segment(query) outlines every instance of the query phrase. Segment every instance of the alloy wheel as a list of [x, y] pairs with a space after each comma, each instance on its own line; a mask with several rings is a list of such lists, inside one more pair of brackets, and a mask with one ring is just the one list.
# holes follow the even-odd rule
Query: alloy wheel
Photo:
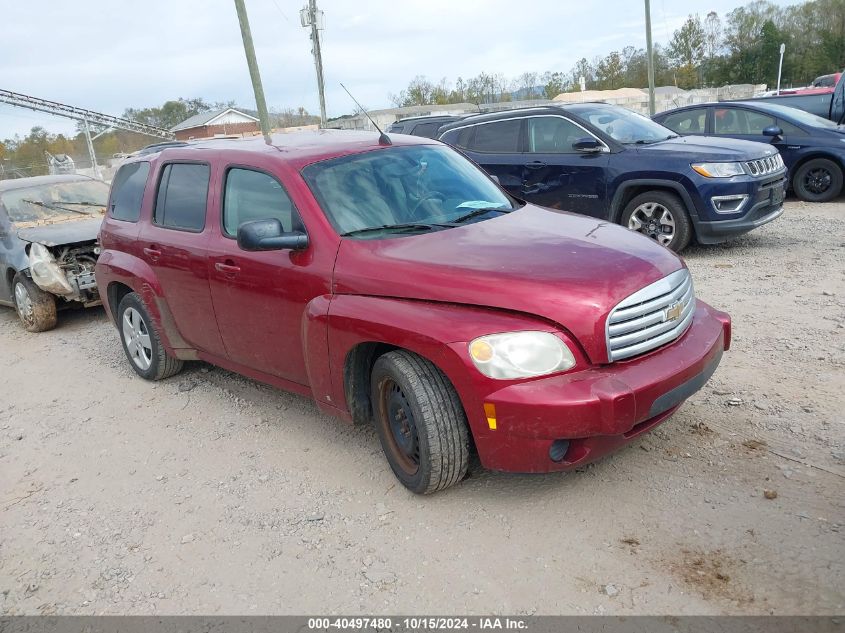
[[675, 220], [670, 210], [663, 205], [656, 202], [646, 202], [635, 208], [628, 222], [628, 228], [646, 235], [657, 241], [664, 246], [668, 246], [675, 237], [676, 227]]
[[127, 352], [131, 359], [140, 370], [145, 371], [152, 365], [152, 349], [149, 331], [143, 317], [136, 309], [129, 307], [123, 312], [122, 331]]
[[810, 169], [804, 176], [803, 183], [805, 190], [813, 194], [820, 195], [826, 192], [830, 187], [832, 183], [832, 177], [829, 171], [823, 168]]
[[14, 293], [16, 307], [21, 318], [27, 325], [32, 325], [34, 318], [34, 310], [32, 300], [26, 287], [21, 283], [16, 283]]

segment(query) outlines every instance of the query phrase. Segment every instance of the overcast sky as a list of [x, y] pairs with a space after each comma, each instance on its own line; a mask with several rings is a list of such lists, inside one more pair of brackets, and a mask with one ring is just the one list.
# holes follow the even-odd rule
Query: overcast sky
[[[233, 0], [75, 0], [71, 2], [40, 0], [0, 0], [0, 88], [117, 115], [128, 107], [157, 106], [170, 99], [200, 97], [212, 102], [233, 100], [245, 107], [255, 108]], [[526, 71], [569, 70], [578, 58], [599, 56], [628, 45], [645, 46], [643, 6], [640, 0], [397, 0], [317, 0], [325, 15], [323, 55], [329, 117], [346, 113], [353, 107], [338, 83], [342, 82], [370, 109], [389, 107], [389, 93], [398, 93], [418, 73], [434, 80], [472, 76], [484, 71], [513, 77]], [[304, 107], [313, 113], [319, 113], [315, 76], [307, 30], [299, 25], [299, 10], [306, 0], [246, 0], [268, 107]], [[738, 0], [651, 0], [654, 40], [665, 43], [690, 11], [716, 10], [721, 16], [744, 3]], [[0, 139], [26, 133], [35, 124], [55, 132], [71, 132], [75, 125], [67, 120], [0, 104]]]

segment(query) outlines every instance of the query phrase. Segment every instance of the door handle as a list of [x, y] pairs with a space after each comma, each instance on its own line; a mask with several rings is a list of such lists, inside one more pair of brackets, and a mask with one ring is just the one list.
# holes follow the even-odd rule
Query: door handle
[[233, 276], [240, 272], [240, 267], [231, 263], [215, 262], [215, 269], [220, 272], [224, 274]]
[[542, 161], [534, 161], [530, 163], [526, 163], [524, 166], [529, 169], [540, 169], [547, 166], [547, 163], [546, 163]]
[[143, 248], [143, 252], [152, 260], [154, 261], [158, 260], [161, 256], [162, 252], [153, 246]]

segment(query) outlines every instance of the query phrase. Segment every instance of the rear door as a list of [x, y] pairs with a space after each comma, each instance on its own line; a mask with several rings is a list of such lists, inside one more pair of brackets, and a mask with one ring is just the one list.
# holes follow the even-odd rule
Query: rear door
[[604, 218], [607, 212], [606, 197], [606, 172], [610, 154], [606, 152], [582, 152], [573, 148], [573, 144], [581, 138], [596, 138], [580, 125], [566, 117], [555, 115], [533, 116], [525, 119], [525, 128], [527, 151], [524, 155], [522, 192], [518, 196], [539, 205]]
[[224, 355], [224, 350], [212, 307], [208, 275], [208, 244], [211, 231], [206, 221], [208, 208], [214, 201], [213, 191], [209, 186], [212, 174], [211, 163], [180, 161], [164, 163], [160, 168], [152, 221], [143, 225], [139, 235], [142, 251], [141, 256], [152, 268], [162, 288], [165, 302], [183, 339], [196, 349], [216, 355]]

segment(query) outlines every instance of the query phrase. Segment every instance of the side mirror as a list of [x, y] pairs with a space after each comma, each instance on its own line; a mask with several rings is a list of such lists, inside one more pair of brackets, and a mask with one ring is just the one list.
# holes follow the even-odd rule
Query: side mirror
[[240, 225], [237, 231], [237, 243], [242, 250], [249, 251], [292, 250], [304, 250], [308, 245], [308, 236], [301, 232], [284, 232], [281, 222], [277, 219], [268, 219], [246, 222]]
[[592, 137], [584, 137], [575, 141], [572, 146], [576, 151], [585, 152], [598, 152], [602, 151], [602, 144], [596, 139]]
[[780, 127], [776, 126], [769, 126], [762, 130], [762, 134], [773, 138], [777, 138], [783, 136], [783, 131]]
[[497, 185], [501, 186], [501, 184], [500, 180], [497, 176], [493, 174], [489, 174], [490, 179], [494, 181]]

